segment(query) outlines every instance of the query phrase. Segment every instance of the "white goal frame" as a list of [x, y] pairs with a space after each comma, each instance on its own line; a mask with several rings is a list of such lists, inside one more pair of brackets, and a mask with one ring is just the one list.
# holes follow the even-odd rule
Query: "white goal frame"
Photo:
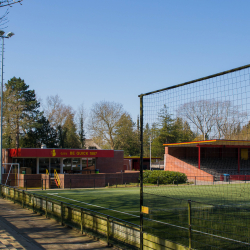
[[18, 188], [19, 186], [19, 180], [20, 168], [20, 164], [18, 163], [2, 163], [2, 165], [11, 165], [11, 167], [10, 167], [8, 175], [6, 179], [5, 185], [6, 185], [11, 171], [13, 165], [17, 165], [18, 167]]

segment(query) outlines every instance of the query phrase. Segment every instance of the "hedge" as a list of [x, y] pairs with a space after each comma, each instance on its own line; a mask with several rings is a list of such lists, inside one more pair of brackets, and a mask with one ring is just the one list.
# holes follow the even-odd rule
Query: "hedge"
[[180, 184], [185, 183], [187, 182], [187, 178], [186, 174], [178, 172], [171, 171], [157, 170], [153, 171], [147, 170], [143, 172], [143, 181], [144, 183], [159, 184], [169, 184], [178, 183]]

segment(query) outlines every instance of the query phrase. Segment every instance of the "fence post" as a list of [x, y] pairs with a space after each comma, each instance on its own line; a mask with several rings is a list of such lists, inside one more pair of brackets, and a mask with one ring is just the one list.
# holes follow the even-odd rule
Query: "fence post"
[[189, 249], [193, 248], [192, 247], [192, 236], [191, 221], [191, 200], [188, 200], [188, 218], [189, 232]]
[[46, 202], [45, 213], [46, 219], [47, 217], [47, 207], [48, 203], [47, 198], [46, 196]]
[[24, 209], [24, 189], [22, 192], [22, 206]]
[[63, 202], [61, 202], [61, 225], [63, 225]]
[[110, 229], [110, 225], [109, 216], [107, 216], [107, 244], [109, 247], [109, 243]]
[[83, 218], [84, 220], [83, 216], [84, 218], [83, 212], [83, 208], [81, 208], [81, 234], [83, 234]]
[[32, 205], [33, 211], [34, 213], [34, 198], [35, 198], [33, 194], [33, 200]]
[[41, 179], [41, 183], [42, 189], [43, 191], [43, 179]]

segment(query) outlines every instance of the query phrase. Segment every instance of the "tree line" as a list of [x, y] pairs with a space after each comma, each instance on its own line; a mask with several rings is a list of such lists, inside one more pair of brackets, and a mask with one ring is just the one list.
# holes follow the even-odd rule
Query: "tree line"
[[104, 149], [109, 149], [124, 150], [125, 155], [139, 155], [140, 144], [138, 127], [127, 112], [123, 108], [121, 104], [112, 102], [104, 101], [96, 103], [92, 106], [87, 122], [87, 114], [82, 103], [76, 112], [70, 105], [65, 105], [62, 100], [58, 95], [52, 96], [48, 96], [44, 105], [40, 103], [36, 96], [35, 91], [30, 89], [23, 79], [14, 77], [4, 85], [3, 100], [3, 148], [39, 148], [44, 144], [49, 148], [85, 148], [85, 142], [86, 138], [85, 131], [89, 130], [89, 136], [99, 145]]
[[[106, 101], [102, 101], [94, 103], [87, 117], [83, 104], [81, 104], [76, 112], [70, 105], [65, 105], [62, 100], [58, 95], [52, 96], [48, 96], [44, 105], [38, 101], [34, 90], [31, 90], [24, 80], [20, 78], [13, 77], [4, 85], [3, 102], [3, 147], [8, 148], [40, 148], [43, 143], [49, 148], [85, 148], [86, 132], [88, 130], [88, 136], [103, 149], [124, 150], [124, 156], [140, 156], [140, 131], [139, 116], [135, 123], [129, 113], [124, 110], [122, 104]], [[151, 157], [163, 157], [164, 153], [164, 148], [163, 144], [199, 140], [207, 140], [212, 138], [221, 139], [235, 139], [250, 140], [250, 123], [246, 122], [248, 113], [239, 111], [240, 109], [229, 101], [201, 100], [183, 104], [177, 108], [175, 118], [170, 114], [166, 105], [164, 105], [158, 114], [158, 118], [150, 124], [146, 123], [143, 129], [144, 157], [150, 157], [150, 143], [151, 145]]]

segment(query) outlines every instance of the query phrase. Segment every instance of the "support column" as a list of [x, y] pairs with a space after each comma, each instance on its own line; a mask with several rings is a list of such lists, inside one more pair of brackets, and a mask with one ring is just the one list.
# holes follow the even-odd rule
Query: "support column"
[[39, 174], [39, 158], [36, 158], [36, 174]]
[[240, 160], [241, 156], [240, 152], [240, 148], [238, 148], [238, 173], [240, 173]]
[[60, 158], [60, 174], [63, 174], [63, 158]]
[[198, 169], [200, 169], [200, 147], [198, 147]]
[[80, 169], [82, 172], [82, 158], [80, 158]]
[[51, 173], [51, 158], [49, 158], [49, 171], [48, 169], [49, 172], [49, 176]]

